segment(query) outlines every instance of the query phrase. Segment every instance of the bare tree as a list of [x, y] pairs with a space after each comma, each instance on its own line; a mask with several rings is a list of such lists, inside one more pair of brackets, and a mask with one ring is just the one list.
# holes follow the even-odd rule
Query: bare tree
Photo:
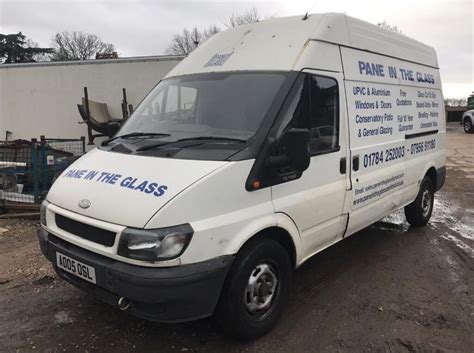
[[[42, 52], [34, 54], [33, 53], [32, 59], [36, 62], [40, 62], [51, 61], [52, 56], [54, 52], [51, 48], [49, 52]], [[39, 48], [39, 44], [36, 42], [28, 38], [27, 40], [26, 38], [26, 45], [31, 48]]]
[[93, 58], [97, 55], [111, 54], [115, 54], [115, 48], [113, 44], [103, 42], [101, 38], [94, 34], [86, 33], [78, 31], [74, 31], [72, 32], [57, 32], [52, 38], [52, 45], [55, 51], [51, 60], [58, 61], [85, 60]]
[[220, 29], [214, 25], [202, 31], [198, 30], [196, 26], [192, 30], [184, 29], [182, 33], [174, 35], [171, 43], [166, 51], [168, 54], [177, 55], [187, 55], [199, 45], [216, 33], [220, 32]]
[[228, 19], [223, 21], [223, 25], [227, 28], [233, 28], [242, 25], [261, 21], [262, 19], [256, 8], [254, 7], [241, 14], [232, 14]]
[[467, 99], [465, 98], [445, 98], [444, 103], [446, 105], [453, 107], [463, 107], [467, 106]]
[[[200, 30], [195, 27], [192, 30], [184, 29], [182, 33], [175, 34], [172, 39], [171, 43], [166, 50], [166, 53], [173, 55], [187, 55], [206, 40], [222, 30], [217, 25], [213, 25], [204, 30]], [[261, 17], [256, 8], [252, 8], [241, 14], [232, 14], [227, 20], [221, 21], [226, 28], [232, 28], [244, 24], [257, 22], [261, 20]]]
[[401, 34], [403, 34], [402, 30], [397, 27], [399, 26], [391, 25], [385, 20], [382, 20], [384, 21], [378, 23], [377, 25], [382, 28], [395, 32]]

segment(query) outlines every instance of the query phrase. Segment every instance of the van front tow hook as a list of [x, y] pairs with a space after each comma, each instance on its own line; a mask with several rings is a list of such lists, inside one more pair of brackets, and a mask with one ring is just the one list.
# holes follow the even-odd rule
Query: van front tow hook
[[120, 310], [124, 311], [128, 309], [130, 307], [130, 303], [128, 299], [124, 297], [121, 297], [118, 301], [118, 305], [120, 309]]

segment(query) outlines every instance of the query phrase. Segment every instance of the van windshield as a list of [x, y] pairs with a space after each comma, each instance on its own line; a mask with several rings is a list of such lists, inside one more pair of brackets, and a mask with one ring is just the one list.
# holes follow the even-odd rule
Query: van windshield
[[189, 75], [167, 79], [159, 83], [143, 101], [117, 134], [122, 135], [133, 133], [151, 133], [166, 134], [165, 140], [177, 140], [197, 138], [207, 138], [211, 141], [217, 141], [221, 139], [247, 140], [254, 136], [286, 78], [284, 73], [266, 72], [235, 72], [231, 73], [213, 73]]

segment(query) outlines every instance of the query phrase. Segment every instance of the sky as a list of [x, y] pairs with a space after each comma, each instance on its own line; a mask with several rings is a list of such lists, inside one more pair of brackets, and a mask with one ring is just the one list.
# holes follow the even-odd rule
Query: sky
[[434, 47], [437, 51], [443, 84], [445, 98], [466, 98], [474, 89], [474, 0], [339, 0], [235, 1], [208, 1], [108, 0], [0, 0], [0, 33], [16, 33], [20, 31], [41, 46], [50, 46], [52, 35], [59, 31], [70, 31], [77, 30], [97, 34], [106, 42], [113, 43], [122, 57], [133, 56], [159, 55], [165, 53], [173, 34], [192, 27], [205, 28], [214, 24], [224, 28], [223, 21], [234, 13], [238, 14], [255, 7], [262, 17], [301, 15], [305, 13], [341, 12], [374, 23], [386, 20], [389, 24], [398, 26], [406, 35]]

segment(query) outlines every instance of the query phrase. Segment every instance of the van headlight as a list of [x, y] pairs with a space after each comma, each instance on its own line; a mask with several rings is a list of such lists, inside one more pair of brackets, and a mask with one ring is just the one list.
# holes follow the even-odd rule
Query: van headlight
[[46, 226], [46, 216], [47, 206], [50, 204], [45, 200], [41, 203], [40, 210], [40, 221], [41, 225]]
[[126, 228], [122, 233], [118, 248], [118, 254], [128, 258], [145, 261], [150, 261], [169, 260], [178, 257], [184, 252], [190, 241], [194, 232], [189, 224], [185, 224], [171, 227], [156, 229], [146, 230], [131, 228]]

